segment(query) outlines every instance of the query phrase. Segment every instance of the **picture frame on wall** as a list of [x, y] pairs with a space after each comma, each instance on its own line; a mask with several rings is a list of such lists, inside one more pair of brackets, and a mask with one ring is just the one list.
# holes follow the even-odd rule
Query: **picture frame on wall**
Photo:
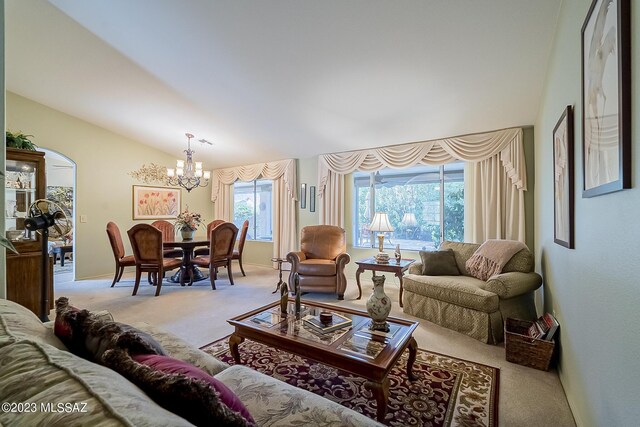
[[310, 189], [309, 204], [309, 208], [310, 212], [315, 212], [316, 210], [316, 187], [311, 185]]
[[302, 209], [306, 209], [306, 193], [307, 185], [306, 183], [302, 183], [300, 189], [300, 208]]
[[630, 0], [593, 0], [582, 28], [582, 95], [583, 197], [587, 198], [631, 188], [631, 61]]
[[564, 110], [553, 131], [553, 159], [554, 191], [554, 242], [562, 246], [573, 249], [574, 245], [574, 125], [572, 106], [568, 105]]
[[181, 189], [172, 187], [158, 187], [133, 185], [132, 192], [132, 198], [133, 220], [176, 219], [181, 210]]

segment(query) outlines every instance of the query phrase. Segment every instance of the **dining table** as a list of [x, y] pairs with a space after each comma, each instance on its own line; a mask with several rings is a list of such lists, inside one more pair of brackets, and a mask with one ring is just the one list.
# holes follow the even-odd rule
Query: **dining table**
[[183, 262], [180, 270], [170, 277], [168, 280], [174, 283], [180, 283], [181, 286], [185, 286], [186, 279], [188, 276], [188, 285], [190, 286], [193, 282], [197, 282], [208, 278], [208, 276], [199, 269], [192, 263], [194, 251], [196, 247], [209, 247], [210, 242], [207, 236], [203, 234], [204, 235], [197, 235], [190, 239], [183, 239], [178, 236], [176, 240], [170, 241], [163, 241], [163, 249], [180, 248], [183, 252]]

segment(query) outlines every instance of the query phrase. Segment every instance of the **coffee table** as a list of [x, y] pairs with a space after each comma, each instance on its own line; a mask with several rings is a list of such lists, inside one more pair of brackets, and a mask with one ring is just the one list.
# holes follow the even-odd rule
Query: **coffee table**
[[[227, 321], [236, 328], [229, 340], [230, 349], [236, 363], [241, 364], [241, 357], [238, 346], [246, 339], [262, 343], [277, 349], [312, 359], [317, 361], [352, 373], [367, 379], [365, 386], [372, 392], [377, 402], [377, 421], [382, 421], [386, 414], [389, 391], [388, 373], [397, 362], [405, 349], [409, 350], [407, 365], [407, 377], [413, 381], [417, 378], [412, 371], [417, 351], [417, 344], [412, 335], [419, 322], [389, 317], [387, 320], [391, 328], [389, 333], [367, 331], [370, 320], [366, 312], [303, 300], [301, 314], [296, 316], [294, 312], [294, 299], [289, 299], [288, 312], [285, 316], [280, 311], [280, 302], [278, 301], [233, 318]], [[300, 319], [307, 315], [318, 315], [323, 309], [352, 319], [352, 326], [324, 334], [317, 332]]]
[[358, 299], [361, 298], [360, 274], [366, 270], [372, 270], [375, 277], [375, 272], [389, 272], [393, 273], [398, 277], [400, 286], [399, 293], [399, 303], [400, 307], [403, 307], [403, 274], [415, 260], [413, 259], [402, 259], [398, 262], [390, 259], [388, 263], [379, 263], [372, 257], [356, 261], [358, 268], [356, 272], [356, 282], [359, 289], [359, 294]]

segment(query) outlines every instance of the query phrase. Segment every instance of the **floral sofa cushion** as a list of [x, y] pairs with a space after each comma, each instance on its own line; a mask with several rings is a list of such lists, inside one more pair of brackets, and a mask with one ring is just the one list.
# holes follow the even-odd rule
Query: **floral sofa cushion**
[[300, 426], [329, 427], [382, 426], [378, 422], [329, 400], [307, 391], [297, 388], [248, 368], [240, 365], [234, 365], [215, 376], [234, 392], [241, 400], [252, 415], [259, 426], [296, 427]]

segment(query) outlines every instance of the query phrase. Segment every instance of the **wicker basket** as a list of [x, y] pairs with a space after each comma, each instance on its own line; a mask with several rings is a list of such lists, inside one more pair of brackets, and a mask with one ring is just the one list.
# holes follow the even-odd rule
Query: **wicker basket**
[[534, 322], [517, 319], [507, 318], [505, 325], [505, 340], [506, 360], [510, 362], [546, 371], [549, 369], [555, 346], [555, 340], [548, 341], [539, 339], [535, 339], [527, 336], [527, 330]]

